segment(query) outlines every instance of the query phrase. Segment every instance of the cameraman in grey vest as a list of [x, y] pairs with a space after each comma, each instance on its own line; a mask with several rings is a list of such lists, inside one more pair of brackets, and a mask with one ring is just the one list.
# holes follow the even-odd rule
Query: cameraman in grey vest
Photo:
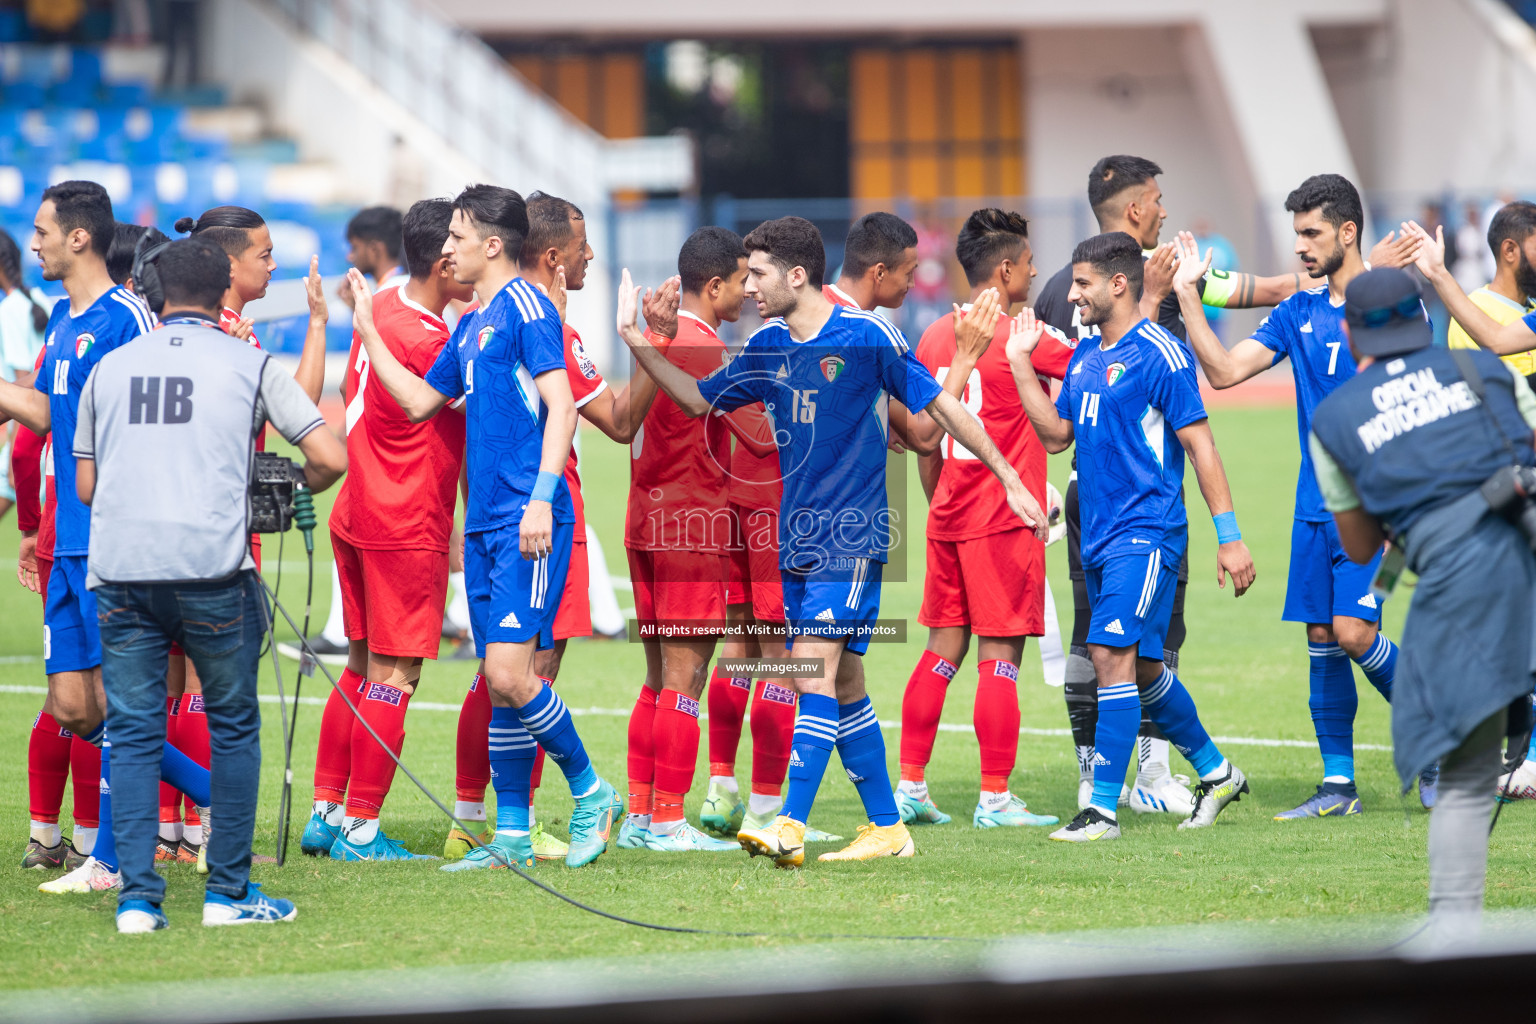
[[1405, 620], [1392, 704], [1393, 757], [1405, 790], [1426, 765], [1441, 764], [1439, 796], [1428, 826], [1430, 934], [1438, 947], [1475, 937], [1483, 903], [1491, 810], [1509, 712], [1519, 712], [1513, 729], [1522, 733], [1536, 662], [1536, 507], [1524, 495], [1536, 492], [1535, 399], [1525, 379], [1489, 352], [1436, 348], [1414, 283], [1402, 269], [1375, 269], [1357, 276], [1347, 287], [1344, 312], [1349, 342], [1360, 372], [1318, 404], [1309, 441], [1319, 486], [1348, 556], [1367, 564], [1390, 537], [1395, 550], [1384, 555], [1377, 585], [1387, 590], [1404, 564], [1419, 576]]
[[347, 453], [293, 377], [264, 353], [225, 333], [218, 327], [222, 296], [229, 286], [230, 264], [223, 251], [201, 238], [172, 241], [153, 261], [164, 295], [163, 326], [102, 358], [84, 386], [73, 444], [79, 497], [92, 508], [87, 584], [97, 598], [103, 648], [103, 678], [113, 739], [114, 828], [123, 880], [116, 917], [120, 933], [164, 929], [164, 881], [154, 870], [160, 758], [165, 736], [166, 671], [170, 644], [178, 643], [192, 660], [203, 683], [212, 749], [212, 802], [219, 822], [208, 840], [204, 925], [290, 920], [297, 914], [293, 902], [264, 895], [249, 879], [260, 761], [257, 679], [259, 653], [270, 614], [250, 551], [247, 495], [256, 439], [268, 423], [304, 453], [307, 486], [318, 493], [344, 473]]

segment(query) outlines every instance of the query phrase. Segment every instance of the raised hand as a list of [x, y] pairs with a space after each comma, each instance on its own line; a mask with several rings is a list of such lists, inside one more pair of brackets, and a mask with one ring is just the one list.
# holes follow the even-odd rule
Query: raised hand
[[986, 352], [995, 334], [997, 318], [1002, 308], [999, 294], [996, 288], [988, 288], [982, 292], [972, 304], [969, 311], [963, 313], [958, 303], [953, 306], [954, 324], [958, 353], [967, 357], [974, 363]]
[[1214, 253], [1214, 249], [1208, 249], [1203, 261], [1200, 257], [1198, 244], [1192, 233], [1182, 230], [1177, 236], [1174, 246], [1178, 260], [1178, 264], [1173, 276], [1173, 284], [1174, 288], [1191, 287], [1196, 285], [1209, 269]]
[[1427, 277], [1445, 270], [1445, 247], [1443, 233], [1443, 226], [1437, 228], [1433, 237], [1420, 225], [1411, 220], [1402, 223], [1400, 229], [1404, 236], [1413, 236], [1415, 247], [1413, 264]]
[[647, 292], [642, 303], [642, 311], [653, 336], [667, 339], [676, 338], [678, 322], [678, 311], [680, 303], [680, 277], [674, 274], [653, 292]]
[[357, 268], [353, 267], [348, 270], [347, 279], [350, 285], [354, 303], [354, 321], [360, 327], [365, 323], [371, 330], [373, 326], [372, 313], [372, 297], [365, 278]]
[[563, 266], [557, 266], [552, 287], [547, 289], [541, 284], [535, 286], [551, 300], [557, 310], [558, 316], [563, 324], [566, 320], [566, 314], [568, 303], [568, 293], [565, 274]]
[[1038, 344], [1044, 332], [1044, 324], [1036, 319], [1033, 309], [1025, 306], [1010, 322], [1010, 331], [1005, 351], [1010, 365], [1018, 367], [1021, 362], [1027, 364], [1030, 356]]
[[323, 290], [323, 281], [319, 272], [319, 263], [318, 256], [314, 255], [311, 260], [309, 272], [305, 279], [306, 294], [311, 320], [323, 323], [328, 322], [328, 306]]
[[1397, 268], [1407, 267], [1413, 263], [1418, 243], [1409, 233], [1393, 231], [1389, 233], [1377, 243], [1370, 252], [1368, 262], [1373, 269], [1390, 267]]
[[1174, 285], [1176, 251], [1173, 243], [1165, 243], [1157, 247], [1144, 264], [1143, 298], [1153, 298], [1160, 304], [1171, 291]]
[[641, 288], [634, 285], [628, 267], [622, 270], [617, 300], [617, 328], [622, 338], [631, 346], [644, 343], [643, 335], [637, 326], [636, 319], [640, 306], [640, 298]]

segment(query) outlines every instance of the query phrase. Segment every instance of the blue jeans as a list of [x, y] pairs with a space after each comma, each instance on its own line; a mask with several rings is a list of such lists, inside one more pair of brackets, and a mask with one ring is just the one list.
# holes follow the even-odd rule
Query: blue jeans
[[248, 883], [261, 758], [257, 680], [260, 649], [270, 613], [254, 573], [247, 571], [220, 583], [102, 584], [95, 589], [102, 644], [102, 669], [112, 761], [113, 828], [123, 881], [120, 900], [139, 899], [160, 904], [166, 887], [154, 866], [162, 753], [166, 732], [166, 677], [170, 644], [179, 643], [195, 667], [202, 684], [212, 752], [211, 802], [216, 817], [208, 844], [208, 890], [237, 898], [244, 897]]

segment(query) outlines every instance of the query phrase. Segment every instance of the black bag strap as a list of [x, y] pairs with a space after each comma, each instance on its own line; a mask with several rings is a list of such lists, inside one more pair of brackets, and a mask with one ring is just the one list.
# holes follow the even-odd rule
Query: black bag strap
[[1448, 350], [1469, 388], [1477, 398], [1485, 413], [1494, 427], [1513, 463], [1519, 464], [1519, 459], [1509, 437], [1486, 401], [1486, 381], [1472, 358], [1470, 349], [1452, 348]]

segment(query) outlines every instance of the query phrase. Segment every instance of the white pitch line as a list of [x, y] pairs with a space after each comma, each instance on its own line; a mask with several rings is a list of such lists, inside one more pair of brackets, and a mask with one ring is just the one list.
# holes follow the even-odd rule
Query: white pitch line
[[[1247, 737], [1213, 736], [1215, 743], [1236, 746], [1252, 746], [1276, 748], [1314, 748], [1316, 741], [1288, 739]], [[568, 706], [572, 716], [617, 717], [628, 717], [631, 712], [627, 709], [592, 707], [572, 707]], [[435, 712], [460, 712], [461, 704], [413, 700], [409, 706], [413, 709]], [[1053, 737], [1071, 736], [1070, 729], [1021, 727], [1018, 732], [1022, 735]], [[18, 685], [0, 685], [0, 693], [46, 695], [46, 687]], [[955, 723], [939, 723], [938, 731], [971, 734], [974, 726]], [[1355, 743], [1354, 749], [1366, 751], [1391, 751], [1390, 745]], [[324, 706], [328, 698], [312, 697], [299, 697], [299, 703], [308, 706]], [[265, 704], [276, 704], [280, 700], [276, 694], [259, 694], [258, 701]], [[879, 721], [882, 729], [894, 731], [901, 729], [900, 721]], [[708, 714], [701, 714], [699, 719], [708, 721]], [[9, 659], [0, 658], [0, 663], [6, 663]]]

